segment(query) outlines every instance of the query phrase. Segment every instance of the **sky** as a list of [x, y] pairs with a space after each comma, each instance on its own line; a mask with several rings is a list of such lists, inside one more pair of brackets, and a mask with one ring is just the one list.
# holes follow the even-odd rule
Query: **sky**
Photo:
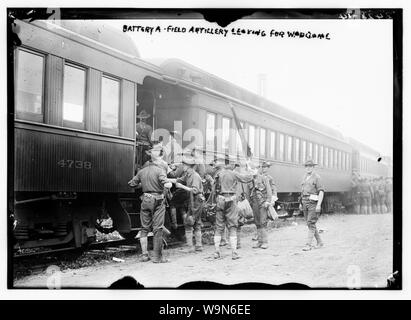
[[[337, 129], [346, 136], [352, 137], [370, 146], [384, 155], [392, 156], [392, 112], [393, 108], [392, 71], [392, 24], [390, 20], [268, 20], [245, 19], [234, 22], [225, 28], [229, 30], [226, 36], [188, 33], [190, 26], [220, 28], [216, 23], [210, 23], [204, 20], [121, 20], [113, 20], [108, 23], [123, 30], [123, 25], [161, 27], [161, 32], [146, 32], [136, 31], [127, 33], [134, 41], [143, 59], [164, 58], [178, 58], [258, 94], [258, 74], [266, 74], [266, 97], [270, 100], [310, 118]], [[270, 37], [271, 30], [280, 31], [296, 31], [328, 34], [329, 40], [321, 39], [292, 38], [277, 36]], [[232, 28], [237, 28], [266, 31], [266, 37], [251, 35], [234, 35], [230, 32]], [[166, 32], [168, 26], [186, 28], [186, 32]]]

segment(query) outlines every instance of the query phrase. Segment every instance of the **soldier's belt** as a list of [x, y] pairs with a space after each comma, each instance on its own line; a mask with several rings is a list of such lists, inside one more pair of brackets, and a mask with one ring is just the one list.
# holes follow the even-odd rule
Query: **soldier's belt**
[[163, 194], [159, 192], [146, 192], [142, 194], [144, 195], [142, 196], [149, 198], [153, 198], [157, 200], [165, 199], [164, 198], [164, 194]]

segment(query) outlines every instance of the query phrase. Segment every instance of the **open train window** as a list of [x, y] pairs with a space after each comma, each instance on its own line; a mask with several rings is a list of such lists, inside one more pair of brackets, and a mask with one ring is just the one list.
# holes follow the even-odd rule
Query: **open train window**
[[280, 133], [279, 136], [279, 146], [280, 160], [284, 161], [285, 157], [285, 138], [284, 134]]
[[334, 155], [333, 149], [330, 148], [329, 151], [329, 167], [332, 168], [334, 167], [334, 162], [333, 158], [334, 159], [333, 155]]
[[264, 158], [266, 157], [266, 130], [264, 128], [260, 128], [260, 138], [259, 142], [260, 156]]
[[222, 119], [222, 146], [223, 152], [228, 153], [229, 153], [230, 149], [230, 129], [231, 119], [224, 117]]
[[119, 135], [119, 124], [120, 102], [120, 81], [114, 78], [106, 76], [102, 76], [101, 95], [101, 128], [103, 133], [111, 134], [115, 135]]
[[324, 167], [328, 168], [329, 166], [329, 152], [328, 147], [325, 147], [324, 150]]
[[334, 150], [334, 168], [337, 169], [338, 169], [338, 151], [336, 150]]
[[64, 126], [72, 127], [80, 129], [84, 129], [85, 100], [86, 78], [86, 73], [85, 69], [71, 64], [64, 64], [63, 91], [63, 116]]
[[302, 140], [302, 151], [301, 149], [302, 157], [302, 162], [305, 163], [306, 159], [306, 141], [304, 140]]
[[342, 158], [341, 151], [338, 151], [338, 169], [341, 170], [342, 170]]
[[324, 147], [321, 145], [319, 145], [319, 153], [318, 164], [321, 166], [323, 166], [324, 162], [323, 164], [324, 160], [323, 162], [324, 158]]
[[[241, 139], [240, 135], [238, 131], [239, 129], [237, 128], [238, 130], [236, 130], [236, 151], [237, 155], [242, 155], [243, 151], [243, 148]], [[243, 131], [245, 137], [244, 128], [244, 123], [242, 122], [240, 122], [241, 127]]]
[[276, 147], [275, 149], [276, 143], [276, 132], [272, 132], [274, 131], [270, 132], [270, 157], [273, 159], [277, 158], [275, 157], [275, 153]]
[[215, 150], [215, 129], [216, 115], [212, 113], [207, 113], [206, 118], [206, 150], [214, 152]]
[[314, 144], [313, 157], [314, 163], [318, 163], [318, 145], [316, 144]]
[[287, 147], [286, 145], [287, 153], [287, 158], [286, 160], [290, 162], [292, 162], [292, 138], [291, 136], [287, 136]]
[[45, 56], [36, 52], [24, 49], [16, 49], [16, 66], [15, 75], [16, 79], [15, 86], [15, 101], [17, 117], [21, 119], [39, 122], [44, 122], [44, 110], [43, 106], [44, 102], [44, 80], [45, 60]]
[[301, 162], [300, 161], [300, 140], [299, 138], [295, 138], [295, 146], [294, 161], [297, 163]]
[[311, 142], [308, 142], [308, 157], [311, 159], [313, 159], [313, 147]]
[[249, 132], [249, 137], [248, 141], [250, 149], [252, 154], [255, 155], [255, 126], [253, 125], [249, 125], [248, 134]]

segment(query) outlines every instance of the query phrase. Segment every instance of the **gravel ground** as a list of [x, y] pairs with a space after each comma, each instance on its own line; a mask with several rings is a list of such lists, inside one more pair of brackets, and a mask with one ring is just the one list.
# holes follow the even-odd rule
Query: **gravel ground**
[[[233, 284], [245, 282], [257, 282], [277, 285], [291, 282], [304, 284], [313, 287], [360, 287], [364, 288], [385, 287], [387, 278], [392, 271], [393, 251], [392, 214], [374, 215], [345, 215], [322, 216], [317, 225], [323, 231], [321, 235], [325, 243], [323, 248], [305, 252], [301, 250], [306, 237], [307, 227], [300, 218], [295, 223], [290, 222], [279, 228], [271, 228], [269, 232], [269, 249], [252, 249], [252, 234], [249, 229], [242, 232], [242, 247], [239, 251], [241, 259], [232, 261], [230, 248], [222, 247], [222, 258], [217, 260], [213, 259], [214, 247], [206, 244], [202, 253], [186, 253], [180, 248], [166, 250], [165, 253], [170, 262], [166, 264], [143, 263], [138, 261], [138, 255], [133, 255], [123, 258], [124, 262], [106, 261], [89, 266], [76, 269], [69, 268], [56, 273], [63, 288], [106, 288], [115, 281], [125, 276], [131, 276], [146, 287], [174, 288], [191, 281], [211, 281], [226, 284]], [[17, 279], [14, 283], [15, 287], [46, 288], [51, 274], [56, 268], [51, 267], [46, 271]]]

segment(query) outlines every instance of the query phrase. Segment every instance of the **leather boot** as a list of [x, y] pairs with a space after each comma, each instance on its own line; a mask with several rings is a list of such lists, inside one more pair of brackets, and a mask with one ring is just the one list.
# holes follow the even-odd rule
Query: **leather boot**
[[148, 254], [148, 238], [146, 237], [140, 237], [140, 242], [142, 253], [139, 259], [142, 262], [146, 262], [150, 260], [150, 258]]
[[251, 247], [254, 248], [260, 248], [262, 244], [262, 235], [261, 228], [258, 228], [257, 231], [257, 242]]
[[372, 214], [372, 207], [371, 206], [367, 206], [369, 216], [370, 215]]
[[359, 205], [355, 205], [355, 213], [359, 215], [360, 213], [360, 206]]
[[170, 209], [171, 226], [173, 230], [177, 229], [178, 225], [177, 224], [177, 209], [173, 207], [173, 208]]
[[308, 251], [312, 249], [313, 248], [312, 245], [312, 241], [315, 235], [315, 231], [313, 229], [309, 229], [308, 232], [305, 248], [304, 246], [303, 251]]
[[202, 243], [202, 235], [201, 230], [196, 230], [194, 231], [195, 243], [195, 251], [201, 251], [203, 250]]
[[232, 250], [232, 259], [235, 260], [239, 259], [240, 258], [237, 252], [237, 236], [230, 236], [230, 242]]
[[317, 244], [316, 248], [320, 248], [324, 246], [323, 242], [321, 238], [317, 229], [315, 229], [314, 236], [317, 242]]
[[189, 252], [194, 252], [193, 239], [193, 231], [191, 230], [185, 230], [186, 244], [188, 253]]
[[153, 238], [153, 249], [154, 253], [153, 258], [153, 263], [165, 263], [169, 261], [163, 257], [163, 231], [164, 230], [160, 229], [156, 231]]
[[221, 238], [223, 238], [219, 235], [215, 235], [214, 238], [214, 243], [215, 249], [214, 258], [217, 259], [221, 257], [220, 250], [220, 246]]
[[263, 249], [267, 249], [268, 247], [268, 236], [267, 232], [265, 228], [262, 228], [261, 231], [261, 244], [260, 248]]

